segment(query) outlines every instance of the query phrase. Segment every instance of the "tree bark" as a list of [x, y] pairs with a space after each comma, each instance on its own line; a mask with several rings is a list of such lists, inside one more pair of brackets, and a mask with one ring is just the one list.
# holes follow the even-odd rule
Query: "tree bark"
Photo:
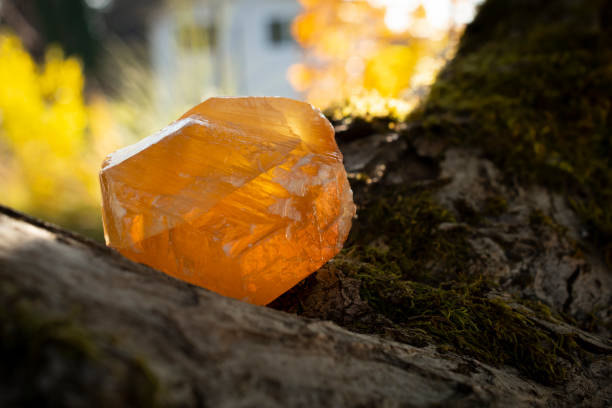
[[[0, 268], [2, 355], [0, 406], [284, 406], [472, 406], [476, 405], [507, 406], [543, 405], [552, 401], [573, 403], [580, 395], [602, 403], [610, 394], [602, 385], [610, 368], [601, 362], [591, 367], [591, 376], [576, 383], [575, 396], [569, 397], [560, 389], [550, 388], [521, 378], [512, 368], [497, 368], [451, 353], [441, 353], [430, 347], [421, 348], [350, 332], [328, 322], [307, 319], [230, 299], [174, 279], [143, 265], [132, 263], [111, 250], [85, 239], [2, 208], [0, 218]], [[594, 348], [609, 351], [609, 345], [573, 328], [558, 326], [553, 330], [573, 330]]]

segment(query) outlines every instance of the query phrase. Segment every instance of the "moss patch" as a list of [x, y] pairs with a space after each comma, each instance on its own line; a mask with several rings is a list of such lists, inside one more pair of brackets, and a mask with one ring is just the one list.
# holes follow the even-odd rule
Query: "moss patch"
[[610, 1], [579, 2], [563, 0], [512, 1], [490, 0], [483, 5], [477, 18], [468, 28], [461, 42], [458, 54], [439, 76], [425, 104], [410, 119], [421, 124], [419, 131], [457, 143], [477, 146], [504, 171], [509, 180], [540, 183], [568, 196], [574, 208], [588, 227], [592, 240], [607, 252], [612, 250], [612, 38], [605, 13], [612, 5]]
[[437, 287], [399, 279], [391, 280], [386, 275], [368, 274], [362, 276], [364, 284], [363, 292], [366, 299], [381, 312], [399, 325], [423, 331], [442, 344], [448, 345], [451, 349], [496, 366], [509, 365], [516, 367], [522, 374], [546, 384], [553, 384], [565, 379], [566, 369], [560, 362], [559, 357], [572, 361], [577, 347], [572, 336], [558, 336], [539, 327], [524, 314], [515, 310], [500, 300], [486, 298], [486, 286], [479, 282], [468, 284], [449, 283]]
[[[578, 349], [571, 336], [559, 336], [536, 325], [529, 317], [529, 313], [545, 319], [550, 319], [550, 311], [537, 308], [527, 311], [515, 310], [503, 301], [489, 296], [495, 285], [479, 272], [479, 258], [469, 243], [470, 231], [449, 212], [434, 202], [431, 191], [420, 189], [406, 189], [390, 193], [382, 189], [370, 193], [374, 199], [361, 208], [345, 250], [335, 261], [342, 270], [361, 281], [361, 297], [377, 312], [389, 319], [391, 326], [375, 327], [351, 327], [356, 330], [372, 333], [400, 332], [399, 340], [418, 345], [433, 341], [441, 347], [471, 356], [489, 364], [514, 366], [524, 375], [543, 383], [550, 384], [562, 381], [565, 375], [565, 365], [572, 361]], [[504, 207], [503, 200], [496, 199], [492, 204], [494, 214]]]
[[[466, 266], [473, 256], [470, 245], [467, 241], [467, 231], [460, 226], [453, 228], [456, 220], [451, 213], [434, 202], [429, 191], [416, 189], [399, 192], [390, 195], [382, 193], [373, 193], [376, 199], [366, 204], [359, 212], [359, 219], [354, 225], [349, 239], [347, 252], [351, 257], [378, 267], [389, 273], [406, 278], [432, 284], [445, 280], [465, 280]], [[440, 229], [440, 226], [445, 224], [451, 228]]]

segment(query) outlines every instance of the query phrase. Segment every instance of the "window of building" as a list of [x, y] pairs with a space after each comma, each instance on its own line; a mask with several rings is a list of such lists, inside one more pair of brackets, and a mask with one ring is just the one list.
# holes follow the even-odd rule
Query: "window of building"
[[294, 43], [294, 40], [291, 34], [291, 20], [289, 19], [274, 18], [269, 22], [268, 27], [268, 36], [269, 42], [275, 46], [285, 45]]

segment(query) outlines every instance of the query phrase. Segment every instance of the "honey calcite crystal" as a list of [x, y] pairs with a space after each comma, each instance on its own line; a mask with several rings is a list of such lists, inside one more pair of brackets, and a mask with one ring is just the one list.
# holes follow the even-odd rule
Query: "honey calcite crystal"
[[103, 220], [107, 244], [132, 260], [146, 264], [175, 277], [231, 297], [260, 305], [267, 304], [324, 264], [340, 250], [347, 237], [355, 210], [341, 155], [335, 141], [333, 128], [320, 111], [308, 104], [284, 98], [251, 97], [247, 98], [212, 98], [196, 106], [160, 132], [113, 153], [105, 159], [100, 173], [103, 201]]

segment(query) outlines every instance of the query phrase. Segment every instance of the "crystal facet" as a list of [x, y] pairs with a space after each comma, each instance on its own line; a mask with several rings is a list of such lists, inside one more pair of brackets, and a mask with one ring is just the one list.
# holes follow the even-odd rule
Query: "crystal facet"
[[284, 98], [251, 97], [247, 98], [212, 98], [194, 107], [178, 120], [159, 132], [109, 155], [104, 162], [100, 173], [103, 201], [103, 217], [106, 242], [128, 258], [151, 266], [178, 278], [231, 297], [262, 305], [270, 302], [321, 266], [339, 251], [347, 237], [355, 210], [341, 155], [335, 142], [333, 128], [320, 111], [308, 104]]

